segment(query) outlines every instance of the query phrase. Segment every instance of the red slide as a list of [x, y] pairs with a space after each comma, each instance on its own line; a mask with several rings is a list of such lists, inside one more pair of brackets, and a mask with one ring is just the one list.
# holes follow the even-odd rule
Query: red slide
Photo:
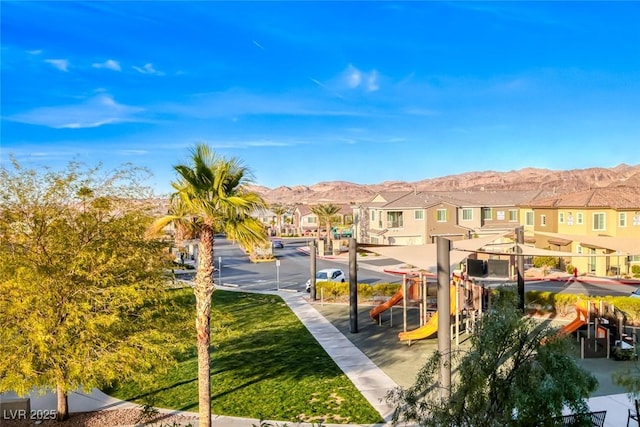
[[588, 315], [588, 309], [584, 301], [580, 301], [575, 305], [577, 316], [575, 320], [561, 328], [559, 332], [560, 335], [565, 335], [570, 334], [579, 329], [579, 328], [587, 323]]
[[390, 308], [394, 305], [402, 301], [403, 297], [403, 292], [402, 288], [394, 294], [389, 300], [377, 306], [372, 308], [369, 313], [372, 319], [377, 322], [380, 314]]

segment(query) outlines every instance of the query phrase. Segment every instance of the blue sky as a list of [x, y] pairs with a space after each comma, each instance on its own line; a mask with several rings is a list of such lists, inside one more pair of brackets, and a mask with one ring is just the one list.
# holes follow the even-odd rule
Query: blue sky
[[272, 188], [337, 180], [368, 184], [392, 180], [414, 181], [470, 171], [507, 171], [531, 166], [558, 170], [640, 164], [640, 2], [132, 2], [1, 2], [1, 163], [6, 164], [12, 152], [23, 165], [60, 167], [72, 159], [108, 167], [130, 162], [153, 170], [153, 184], [159, 193], [169, 192], [174, 165], [186, 161], [190, 146], [204, 141], [223, 156], [240, 158], [253, 172], [256, 183]]

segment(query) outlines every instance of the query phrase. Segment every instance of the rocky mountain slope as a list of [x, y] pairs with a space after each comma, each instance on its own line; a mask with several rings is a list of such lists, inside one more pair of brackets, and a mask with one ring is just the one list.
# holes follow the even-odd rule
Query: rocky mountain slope
[[487, 171], [466, 173], [422, 180], [415, 182], [391, 181], [369, 185], [365, 185], [342, 181], [323, 182], [309, 186], [283, 186], [273, 189], [261, 186], [253, 186], [252, 189], [260, 194], [270, 203], [293, 204], [305, 203], [309, 204], [326, 203], [354, 203], [367, 201], [378, 192], [389, 191], [458, 191], [535, 190], [540, 189], [551, 190], [557, 194], [569, 193], [599, 187], [622, 186], [640, 187], [640, 165], [631, 166], [622, 164], [612, 168], [598, 168], [559, 170], [528, 168], [506, 172]]

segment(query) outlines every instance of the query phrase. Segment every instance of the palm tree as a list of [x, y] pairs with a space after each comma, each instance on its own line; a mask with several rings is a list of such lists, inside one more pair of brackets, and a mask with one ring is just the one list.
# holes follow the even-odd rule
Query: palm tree
[[337, 206], [330, 203], [322, 204], [315, 206], [310, 210], [319, 217], [319, 225], [324, 220], [326, 227], [326, 233], [327, 245], [330, 238], [331, 228], [332, 222], [336, 215], [342, 210]]
[[172, 224], [177, 228], [177, 234], [189, 238], [198, 238], [198, 252], [194, 291], [196, 299], [196, 321], [199, 400], [199, 426], [204, 427], [211, 425], [210, 352], [210, 316], [212, 296], [215, 288], [214, 277], [214, 236], [216, 232], [225, 232], [228, 238], [235, 240], [250, 250], [256, 245], [268, 241], [265, 232], [259, 220], [250, 215], [267, 206], [258, 194], [246, 190], [246, 185], [251, 181], [250, 171], [236, 158], [227, 159], [218, 156], [204, 144], [198, 144], [191, 151], [190, 164], [173, 166], [179, 177], [172, 185], [175, 191], [171, 196], [169, 214], [155, 221], [149, 231], [154, 234], [159, 233], [165, 226]]
[[277, 235], [280, 236], [282, 232], [282, 216], [290, 211], [290, 209], [288, 206], [280, 204], [273, 204], [270, 208], [272, 212], [276, 214], [277, 221], [276, 226], [277, 224]]

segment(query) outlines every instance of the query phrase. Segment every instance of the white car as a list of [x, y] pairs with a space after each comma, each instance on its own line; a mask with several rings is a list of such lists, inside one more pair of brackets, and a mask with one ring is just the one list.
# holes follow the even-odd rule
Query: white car
[[[316, 283], [321, 281], [338, 282], [346, 282], [346, 277], [343, 271], [339, 269], [323, 269], [316, 272]], [[306, 283], [306, 291], [310, 293], [311, 286], [311, 282], [309, 279]]]
[[640, 288], [638, 288], [630, 294], [630, 297], [633, 297], [640, 298]]

